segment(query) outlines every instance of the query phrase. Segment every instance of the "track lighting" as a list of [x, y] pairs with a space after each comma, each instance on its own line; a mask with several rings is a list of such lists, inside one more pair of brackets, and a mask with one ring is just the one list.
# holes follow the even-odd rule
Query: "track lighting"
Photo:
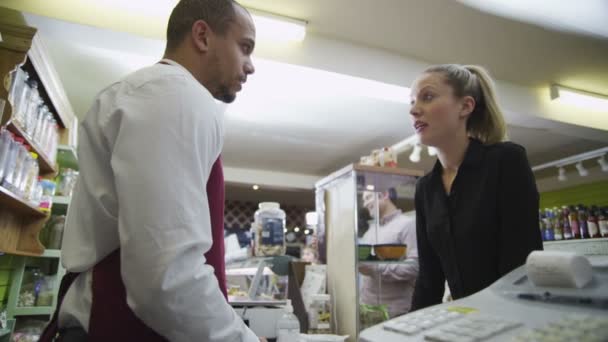
[[581, 177], [585, 177], [589, 175], [589, 173], [587, 169], [583, 166], [582, 162], [578, 162], [576, 165], [576, 169], [578, 170], [579, 174]]

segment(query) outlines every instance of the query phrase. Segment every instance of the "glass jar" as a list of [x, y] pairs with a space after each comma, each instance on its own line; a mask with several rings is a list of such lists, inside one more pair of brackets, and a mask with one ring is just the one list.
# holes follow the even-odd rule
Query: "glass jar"
[[286, 247], [285, 244], [285, 229], [286, 215], [284, 211], [280, 209], [279, 203], [273, 202], [261, 202], [254, 216], [254, 224], [256, 233], [255, 256], [269, 256], [284, 255]]

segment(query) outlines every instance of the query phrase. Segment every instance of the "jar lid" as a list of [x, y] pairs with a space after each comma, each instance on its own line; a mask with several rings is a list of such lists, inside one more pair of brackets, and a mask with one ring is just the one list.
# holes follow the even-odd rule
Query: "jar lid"
[[280, 204], [276, 202], [263, 202], [259, 203], [259, 209], [280, 209]]

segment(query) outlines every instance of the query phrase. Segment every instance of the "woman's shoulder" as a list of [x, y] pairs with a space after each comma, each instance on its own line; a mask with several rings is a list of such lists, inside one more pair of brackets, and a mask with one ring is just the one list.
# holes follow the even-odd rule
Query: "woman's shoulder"
[[498, 160], [508, 160], [526, 158], [526, 150], [523, 146], [513, 142], [507, 141], [488, 145], [484, 145], [486, 150], [487, 155], [491, 158], [495, 158]]

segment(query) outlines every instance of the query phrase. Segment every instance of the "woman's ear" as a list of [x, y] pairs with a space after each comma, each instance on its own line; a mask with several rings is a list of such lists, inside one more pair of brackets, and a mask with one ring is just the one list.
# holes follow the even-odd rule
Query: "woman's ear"
[[464, 96], [461, 101], [461, 108], [460, 115], [463, 119], [467, 117], [472, 113], [475, 108], [476, 103], [473, 97], [471, 96]]

